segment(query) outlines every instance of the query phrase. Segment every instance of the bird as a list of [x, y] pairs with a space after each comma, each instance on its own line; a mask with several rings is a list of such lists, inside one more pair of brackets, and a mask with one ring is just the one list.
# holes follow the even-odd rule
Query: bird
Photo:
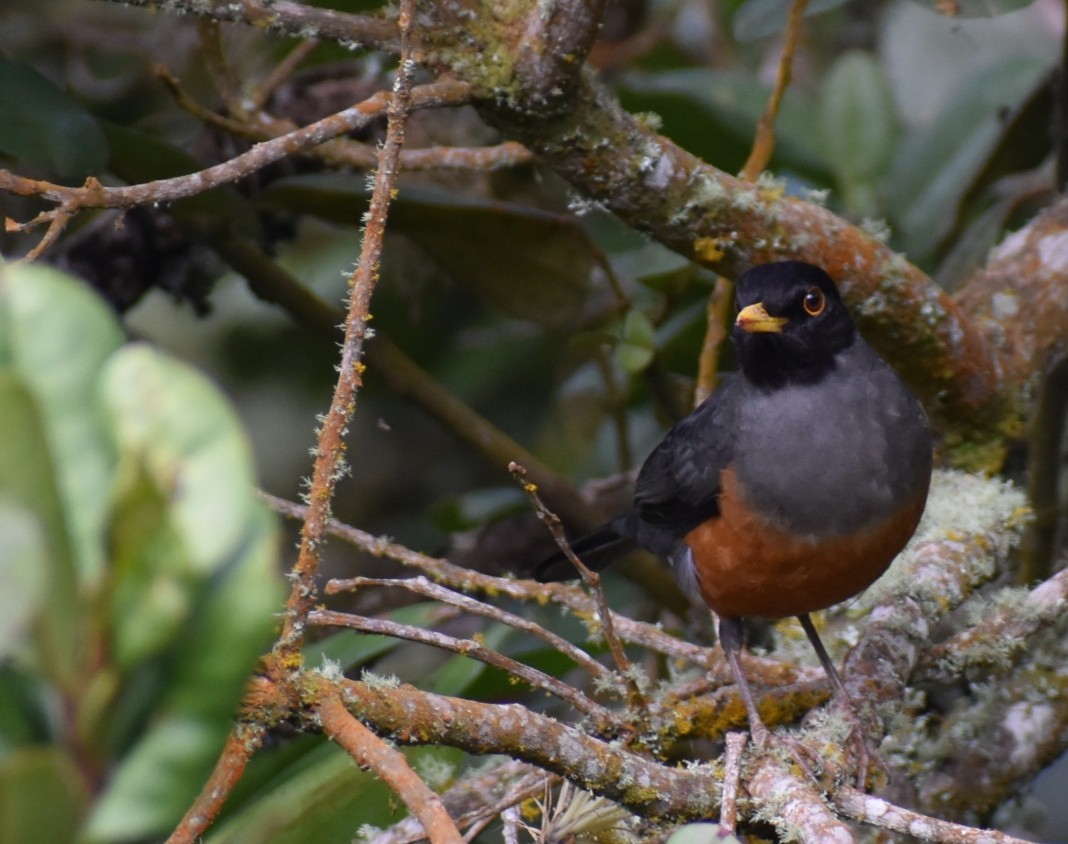
[[[597, 570], [641, 547], [669, 563], [682, 587], [695, 601], [703, 601], [718, 618], [719, 641], [748, 714], [750, 733], [759, 746], [770, 736], [760, 717], [739, 658], [744, 645], [744, 619], [798, 618], [835, 691], [849, 705], [849, 695], [812, 622], [811, 614], [856, 596], [879, 578], [913, 535], [925, 508], [933, 462], [933, 436], [923, 406], [896, 373], [861, 336], [831, 277], [822, 268], [802, 261], [775, 261], [751, 267], [737, 278], [737, 314], [731, 332], [740, 368], [691, 413], [671, 428], [640, 467], [631, 508], [569, 545], [587, 567]], [[540, 563], [533, 575], [542, 582], [572, 579], [577, 573], [562, 551]]]

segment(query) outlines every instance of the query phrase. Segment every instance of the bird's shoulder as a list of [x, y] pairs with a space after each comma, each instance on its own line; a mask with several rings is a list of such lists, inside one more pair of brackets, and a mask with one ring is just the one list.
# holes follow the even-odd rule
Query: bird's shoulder
[[733, 376], [727, 380], [690, 415], [675, 425], [648, 457], [639, 474], [635, 491], [635, 504], [647, 520], [674, 521], [677, 517], [689, 522], [696, 511], [705, 518], [714, 514], [720, 487], [720, 473], [729, 464], [733, 450], [735, 431], [734, 417], [744, 386], [744, 378]]

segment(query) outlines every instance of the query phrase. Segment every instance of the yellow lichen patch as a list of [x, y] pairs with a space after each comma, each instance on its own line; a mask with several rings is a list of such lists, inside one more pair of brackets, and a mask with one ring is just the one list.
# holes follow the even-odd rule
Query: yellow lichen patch
[[696, 239], [693, 244], [694, 254], [696, 259], [702, 262], [716, 262], [720, 261], [724, 258], [725, 254], [720, 246], [720, 242], [718, 238], [709, 236], [704, 236]]

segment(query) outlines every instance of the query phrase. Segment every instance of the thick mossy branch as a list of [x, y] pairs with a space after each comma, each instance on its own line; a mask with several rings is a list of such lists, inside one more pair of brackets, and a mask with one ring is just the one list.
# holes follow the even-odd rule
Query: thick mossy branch
[[573, 780], [584, 789], [606, 796], [642, 816], [683, 820], [717, 815], [722, 771], [716, 764], [690, 768], [673, 768], [631, 752], [621, 746], [595, 739], [586, 730], [568, 726], [516, 704], [489, 704], [428, 693], [403, 685], [380, 688], [364, 682], [342, 681], [335, 686], [327, 680], [310, 673], [305, 676], [303, 695], [312, 700], [339, 690], [348, 710], [379, 734], [403, 745], [440, 744], [458, 747], [475, 754], [505, 754]]

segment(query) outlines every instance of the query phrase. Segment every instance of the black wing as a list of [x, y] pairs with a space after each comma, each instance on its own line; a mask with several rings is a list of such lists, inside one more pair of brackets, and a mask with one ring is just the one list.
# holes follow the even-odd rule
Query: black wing
[[[734, 409], [739, 397], [740, 380], [731, 378], [689, 416], [675, 425], [647, 458], [641, 469], [637, 480], [633, 507], [620, 517], [571, 543], [572, 548], [589, 567], [600, 569], [641, 546], [666, 560], [673, 554], [680, 539], [696, 526], [718, 514], [721, 470], [731, 461], [735, 434]], [[535, 568], [534, 577], [543, 582], [576, 577], [573, 567], [562, 553], [556, 553]]]
[[674, 426], [646, 460], [639, 474], [636, 486], [634, 508], [614, 523], [618, 532], [631, 538], [662, 558], [669, 556], [680, 539], [699, 524], [717, 515], [722, 471], [731, 462], [735, 440], [735, 411], [742, 386], [740, 378], [731, 378], [689, 416]]

